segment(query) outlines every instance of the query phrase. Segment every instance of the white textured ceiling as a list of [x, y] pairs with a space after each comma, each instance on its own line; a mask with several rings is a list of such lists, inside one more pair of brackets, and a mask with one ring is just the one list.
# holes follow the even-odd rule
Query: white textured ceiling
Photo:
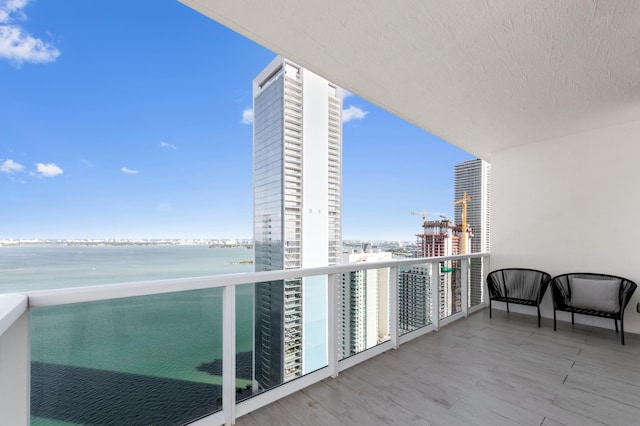
[[640, 119], [640, 1], [552, 0], [445, 0], [180, 0], [186, 4], [224, 25], [461, 148], [486, 159], [495, 151], [624, 122]]

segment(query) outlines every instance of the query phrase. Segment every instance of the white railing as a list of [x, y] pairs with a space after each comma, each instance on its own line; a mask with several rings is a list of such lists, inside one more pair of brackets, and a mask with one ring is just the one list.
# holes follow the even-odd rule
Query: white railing
[[[185, 291], [201, 289], [223, 288], [222, 399], [222, 410], [194, 422], [195, 425], [233, 425], [237, 418], [326, 378], [337, 376], [339, 372], [458, 319], [486, 306], [483, 302], [474, 307], [468, 307], [468, 264], [470, 258], [482, 258], [484, 272], [488, 270], [489, 253], [467, 255], [349, 264], [335, 266], [292, 270], [234, 274], [182, 279], [176, 279], [61, 289], [26, 292], [22, 294], [0, 295], [0, 411], [3, 421], [13, 425], [28, 424], [30, 417], [30, 388], [29, 309], [33, 308]], [[241, 402], [236, 402], [236, 311], [235, 289], [237, 285], [328, 275], [328, 291], [327, 334], [328, 366], [261, 393]], [[389, 340], [350, 357], [339, 360], [338, 341], [338, 284], [342, 274], [357, 271], [390, 268], [389, 299], [390, 336]], [[439, 271], [441, 261], [460, 260], [461, 268], [461, 311], [443, 319], [439, 317], [439, 279], [432, 279], [431, 324], [403, 335], [399, 334], [398, 319], [398, 282], [399, 270], [402, 266], [431, 264], [431, 271]]]

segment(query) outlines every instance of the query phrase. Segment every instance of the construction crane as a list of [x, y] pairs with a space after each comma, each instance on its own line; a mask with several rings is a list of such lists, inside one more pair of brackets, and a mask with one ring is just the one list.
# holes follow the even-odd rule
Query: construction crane
[[466, 190], [463, 195], [463, 198], [454, 202], [454, 205], [461, 204], [462, 208], [461, 217], [462, 224], [461, 225], [462, 230], [461, 235], [461, 247], [460, 254], [467, 254], [467, 242], [468, 238], [467, 221], [467, 202], [471, 201], [472, 197], [467, 195]]
[[442, 218], [445, 219], [444, 213], [440, 212], [428, 212], [424, 211], [420, 212], [413, 211], [409, 213], [412, 215], [422, 215], [422, 219], [424, 223], [425, 222], [428, 215], [438, 215]]

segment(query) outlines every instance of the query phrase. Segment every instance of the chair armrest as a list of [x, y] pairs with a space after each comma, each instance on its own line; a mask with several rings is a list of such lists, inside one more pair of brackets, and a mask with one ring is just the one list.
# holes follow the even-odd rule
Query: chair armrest
[[570, 290], [566, 276], [556, 277], [551, 280], [550, 284], [552, 291], [552, 297], [553, 301], [554, 309], [564, 309], [570, 306], [571, 295], [570, 294]]
[[623, 313], [637, 287], [637, 284], [633, 282], [625, 279], [621, 285], [622, 286], [620, 296], [620, 312]]

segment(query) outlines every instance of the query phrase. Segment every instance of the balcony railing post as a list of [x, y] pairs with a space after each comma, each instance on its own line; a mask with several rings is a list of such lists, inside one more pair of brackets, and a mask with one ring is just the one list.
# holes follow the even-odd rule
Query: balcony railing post
[[399, 291], [398, 287], [399, 279], [399, 266], [390, 267], [389, 286], [389, 327], [390, 339], [395, 350], [399, 347], [399, 320], [398, 297]]
[[470, 285], [469, 276], [469, 259], [463, 259], [459, 262], [461, 262], [461, 305], [462, 311], [465, 317], [468, 315], [469, 299], [469, 283]]
[[435, 330], [439, 330], [440, 300], [440, 262], [431, 262], [430, 265], [430, 274], [432, 291], [431, 294], [432, 298], [431, 299], [432, 324], [433, 324]]
[[491, 271], [490, 266], [490, 256], [486, 255], [481, 257], [482, 269], [482, 280], [481, 284], [482, 288], [482, 303], [486, 303], [486, 298], [488, 293], [487, 282], [487, 277], [490, 271]]
[[235, 399], [236, 395], [236, 329], [236, 290], [235, 286], [231, 285], [223, 287], [223, 363], [222, 380], [223, 384], [222, 389], [222, 407], [226, 425], [229, 426], [235, 424], [236, 415], [235, 414], [236, 403]]
[[339, 359], [339, 349], [341, 342], [338, 341], [339, 337], [339, 317], [340, 315], [338, 305], [340, 303], [338, 289], [342, 274], [330, 274], [328, 278], [328, 297], [329, 301], [328, 306], [328, 340], [327, 344], [328, 352], [328, 364], [332, 377], [337, 377], [339, 371], [338, 367]]
[[30, 425], [30, 350], [29, 327], [29, 312], [27, 308], [27, 297], [20, 295], [0, 295], [0, 315], [4, 321], [0, 321], [0, 396], [0, 423], [10, 425]]

